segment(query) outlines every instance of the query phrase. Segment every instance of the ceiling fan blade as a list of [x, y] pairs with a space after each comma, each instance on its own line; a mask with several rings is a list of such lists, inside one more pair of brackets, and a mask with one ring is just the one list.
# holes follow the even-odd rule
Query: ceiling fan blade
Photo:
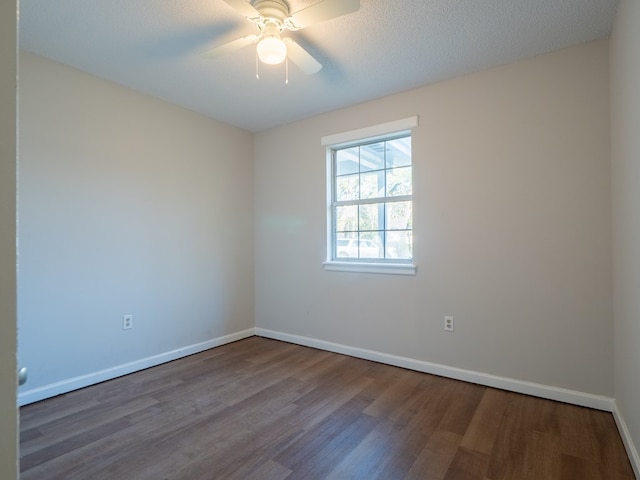
[[324, 0], [294, 13], [286, 19], [285, 23], [290, 30], [296, 30], [334, 18], [358, 11], [360, 7], [360, 0]]
[[259, 39], [259, 35], [247, 35], [249, 36], [242, 37], [232, 41], [212, 48], [204, 52], [203, 52], [202, 56], [206, 58], [217, 58], [240, 49], [251, 44], [256, 43]]
[[284, 38], [283, 40], [287, 46], [287, 55], [289, 59], [301, 69], [304, 73], [308, 75], [316, 73], [322, 68], [321, 64], [303, 48], [296, 42], [289, 38]]
[[253, 5], [246, 0], [223, 0], [233, 8], [239, 13], [249, 19], [255, 19], [261, 16], [260, 12], [253, 7]]

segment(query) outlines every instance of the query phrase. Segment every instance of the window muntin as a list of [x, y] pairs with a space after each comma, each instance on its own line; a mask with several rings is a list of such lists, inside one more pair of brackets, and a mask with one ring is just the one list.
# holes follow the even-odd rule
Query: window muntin
[[331, 148], [332, 176], [332, 201], [331, 205], [332, 225], [332, 261], [411, 262], [413, 255], [411, 134], [408, 132]]

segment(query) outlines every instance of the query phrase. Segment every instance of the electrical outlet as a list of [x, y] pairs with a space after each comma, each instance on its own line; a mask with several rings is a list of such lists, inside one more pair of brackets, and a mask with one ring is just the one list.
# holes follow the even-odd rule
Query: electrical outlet
[[449, 332], [453, 332], [454, 330], [454, 317], [452, 316], [445, 316], [444, 319], [444, 330]]
[[123, 321], [122, 326], [123, 330], [130, 329], [133, 327], [133, 315], [129, 314], [125, 315], [123, 315]]

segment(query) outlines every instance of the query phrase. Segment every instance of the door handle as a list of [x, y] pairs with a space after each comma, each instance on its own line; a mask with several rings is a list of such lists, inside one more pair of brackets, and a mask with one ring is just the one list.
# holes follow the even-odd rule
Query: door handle
[[23, 367], [18, 370], [18, 383], [20, 386], [26, 383], [28, 374], [27, 369], [26, 367]]

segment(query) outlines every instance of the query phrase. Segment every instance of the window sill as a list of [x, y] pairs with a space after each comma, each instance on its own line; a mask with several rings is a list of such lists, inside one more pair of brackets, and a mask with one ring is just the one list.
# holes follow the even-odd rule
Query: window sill
[[362, 273], [386, 274], [403, 275], [416, 275], [416, 267], [414, 264], [406, 263], [373, 263], [351, 262], [328, 261], [323, 263], [324, 269], [328, 271], [336, 271]]

